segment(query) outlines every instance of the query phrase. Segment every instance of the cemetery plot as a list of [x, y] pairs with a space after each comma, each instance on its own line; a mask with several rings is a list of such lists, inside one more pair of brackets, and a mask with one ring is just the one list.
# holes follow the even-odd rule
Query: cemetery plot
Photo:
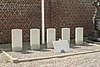
[[47, 49], [33, 50], [26, 50], [23, 54], [23, 50], [22, 52], [12, 52], [14, 51], [10, 52], [7, 52], [8, 54], [15, 58], [16, 58], [18, 59], [14, 61], [24, 62], [23, 61], [25, 62], [30, 61], [32, 61], [41, 60], [53, 58], [65, 57], [79, 55], [91, 53], [100, 52], [100, 46], [96, 44], [87, 44], [83, 46], [76, 46], [72, 48], [67, 52], [65, 53], [59, 53], [54, 51], [56, 50], [52, 49]]

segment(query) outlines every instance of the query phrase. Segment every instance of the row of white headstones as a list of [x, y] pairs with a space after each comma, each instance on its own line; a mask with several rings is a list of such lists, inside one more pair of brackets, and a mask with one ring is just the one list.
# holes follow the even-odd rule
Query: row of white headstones
[[[23, 44], [22, 37], [22, 30], [20, 29], [12, 29], [12, 50], [15, 51], [22, 51], [22, 42]], [[30, 29], [30, 43], [31, 49], [40, 49], [40, 29]], [[56, 41], [56, 29], [54, 28], [50, 28], [48, 29], [47, 30], [47, 48], [54, 48], [53, 45], [53, 43], [51, 42]], [[75, 29], [75, 43], [78, 44], [83, 44], [83, 28], [82, 27], [78, 27], [76, 28]], [[70, 28], [62, 28], [62, 32], [61, 39], [63, 40], [67, 40], [70, 44]]]

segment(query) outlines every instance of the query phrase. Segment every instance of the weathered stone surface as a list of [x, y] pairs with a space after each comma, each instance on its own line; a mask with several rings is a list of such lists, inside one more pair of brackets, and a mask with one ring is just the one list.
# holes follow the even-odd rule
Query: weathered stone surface
[[77, 45], [82, 44], [83, 44], [83, 28], [81, 27], [77, 27], [75, 30], [75, 42]]
[[47, 29], [47, 48], [53, 48], [53, 43], [51, 42], [56, 40], [56, 29], [52, 28], [48, 28], [50, 29]]
[[68, 40], [69, 44], [70, 42], [70, 28], [62, 28], [62, 40]]
[[40, 29], [30, 29], [30, 43], [31, 49], [40, 49]]
[[12, 32], [12, 50], [15, 51], [22, 51], [22, 30], [20, 29], [13, 29]]
[[68, 40], [62, 40], [60, 41], [53, 41], [53, 45], [56, 52], [66, 52], [70, 50], [70, 49], [69, 45]]

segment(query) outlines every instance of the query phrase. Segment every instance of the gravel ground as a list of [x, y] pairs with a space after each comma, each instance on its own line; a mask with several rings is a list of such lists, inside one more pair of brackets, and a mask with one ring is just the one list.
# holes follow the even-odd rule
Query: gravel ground
[[61, 55], [68, 54], [81, 52], [94, 51], [100, 50], [100, 46], [95, 44], [87, 44], [89, 45], [79, 46], [75, 46], [72, 48], [66, 53], [58, 53], [53, 50], [55, 49], [46, 49], [34, 50], [30, 50], [19, 52], [12, 52], [12, 51], [7, 53], [11, 54], [10, 55], [16, 58], [22, 59], [25, 58], [31, 58], [35, 57], [33, 58], [41, 57], [45, 57], [57, 55]]
[[81, 55], [73, 56], [61, 58], [57, 58], [42, 60], [28, 62], [14, 63], [0, 63], [0, 67], [100, 67], [100, 53], [92, 53], [94, 54], [89, 54]]
[[[4, 61], [0, 60], [0, 67], [100, 67], [100, 52], [94, 52], [96, 53], [92, 53], [80, 55], [71, 56], [59, 58], [55, 58], [40, 60], [27, 62], [13, 63], [5, 63]], [[54, 49], [47, 49], [35, 50], [31, 50], [20, 52], [10, 52], [12, 51], [8, 52], [8, 53], [14, 57], [19, 58], [28, 58], [35, 57], [33, 58], [42, 57], [46, 57], [48, 56], [59, 55], [73, 53], [81, 52], [90, 51], [100, 50], [100, 46], [98, 45], [93, 44], [89, 44], [89, 45], [80, 46], [76, 46], [72, 48], [71, 49], [71, 50], [66, 53], [56, 53], [55, 54]], [[2, 56], [2, 53], [1, 54]]]

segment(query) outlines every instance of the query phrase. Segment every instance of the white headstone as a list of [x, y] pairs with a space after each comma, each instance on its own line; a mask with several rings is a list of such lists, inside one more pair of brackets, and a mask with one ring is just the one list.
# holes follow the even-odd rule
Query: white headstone
[[22, 51], [22, 30], [20, 29], [13, 29], [12, 32], [12, 50], [15, 51]]
[[70, 42], [70, 28], [62, 28], [62, 40], [68, 40], [69, 44]]
[[40, 49], [40, 29], [30, 29], [30, 43], [31, 49]]
[[62, 40], [60, 41], [53, 41], [54, 50], [57, 52], [66, 52], [70, 50], [70, 49], [69, 45], [68, 40]]
[[75, 42], [77, 45], [82, 44], [83, 44], [83, 28], [81, 27], [77, 27], [75, 30]]
[[54, 48], [53, 45], [52, 41], [55, 41], [56, 39], [56, 29], [52, 28], [48, 28], [50, 29], [47, 29], [47, 48]]

